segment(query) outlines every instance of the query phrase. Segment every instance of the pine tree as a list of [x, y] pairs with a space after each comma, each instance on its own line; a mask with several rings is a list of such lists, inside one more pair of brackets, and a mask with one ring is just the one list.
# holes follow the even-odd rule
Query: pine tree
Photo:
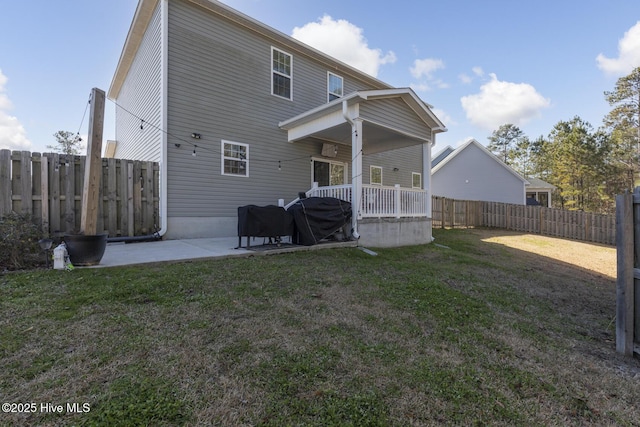
[[612, 162], [619, 169], [623, 170], [626, 177], [626, 189], [631, 190], [638, 184], [638, 176], [640, 155], [640, 67], [633, 70], [629, 75], [619, 78], [613, 91], [604, 93], [606, 101], [614, 107], [604, 120], [605, 125], [609, 128], [613, 139]]

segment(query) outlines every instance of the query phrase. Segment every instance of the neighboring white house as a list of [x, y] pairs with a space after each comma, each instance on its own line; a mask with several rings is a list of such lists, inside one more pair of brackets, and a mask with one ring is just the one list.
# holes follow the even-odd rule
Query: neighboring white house
[[526, 204], [526, 187], [529, 182], [497, 157], [475, 139], [471, 139], [455, 150], [448, 146], [435, 156], [432, 165], [432, 195], [462, 200], [492, 201], [522, 205]]
[[[536, 204], [540, 205], [544, 207], [551, 207], [551, 195], [556, 187], [538, 178], [532, 177], [527, 177], [529, 184], [527, 184], [526, 189], [527, 204]], [[531, 203], [530, 200], [533, 200], [537, 203]]]

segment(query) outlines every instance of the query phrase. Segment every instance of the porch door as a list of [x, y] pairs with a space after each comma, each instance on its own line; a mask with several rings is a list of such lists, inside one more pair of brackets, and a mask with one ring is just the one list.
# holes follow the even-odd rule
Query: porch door
[[318, 159], [313, 159], [312, 170], [312, 182], [317, 182], [320, 187], [324, 186], [341, 185], [346, 183], [346, 171], [347, 169], [345, 164], [340, 162], [327, 161]]
[[538, 198], [537, 199], [543, 207], [548, 207], [549, 205], [548, 193], [538, 192], [540, 193], [537, 193]]

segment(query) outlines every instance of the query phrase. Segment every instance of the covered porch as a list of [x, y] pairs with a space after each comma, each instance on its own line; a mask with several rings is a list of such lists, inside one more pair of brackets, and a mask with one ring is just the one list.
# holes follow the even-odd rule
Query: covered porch
[[[360, 200], [360, 207], [356, 211], [360, 213], [360, 218], [400, 218], [427, 217], [426, 202], [427, 192], [422, 189], [401, 188], [400, 185], [386, 186], [363, 184]], [[306, 197], [332, 197], [348, 201], [353, 204], [353, 186], [349, 184], [319, 187], [315, 182], [311, 189], [306, 192]], [[287, 209], [300, 199], [296, 199], [283, 207]]]
[[[433, 113], [430, 106], [425, 103], [409, 88], [357, 91], [279, 123], [280, 128], [286, 130], [289, 143], [321, 142], [351, 148], [350, 174], [351, 182], [340, 185], [319, 186], [315, 185], [307, 192], [307, 196], [319, 196], [334, 197], [349, 201], [352, 205], [352, 235], [358, 239], [361, 235], [361, 227], [368, 219], [377, 218], [400, 219], [404, 218], [415, 219], [424, 227], [424, 221], [431, 218], [430, 176], [431, 172], [431, 151], [437, 133], [447, 131], [444, 125]], [[363, 178], [363, 157], [412, 146], [419, 146], [422, 160], [420, 170], [421, 177], [419, 185], [412, 188], [403, 188], [396, 184], [392, 186], [367, 182]]]

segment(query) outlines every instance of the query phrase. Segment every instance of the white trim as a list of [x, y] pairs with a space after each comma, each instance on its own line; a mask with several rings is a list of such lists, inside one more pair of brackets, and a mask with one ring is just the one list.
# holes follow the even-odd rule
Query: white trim
[[[271, 46], [270, 76], [271, 88], [271, 95], [276, 96], [276, 97], [293, 101], [293, 55], [281, 49]], [[274, 70], [273, 66], [274, 56], [274, 51], [277, 51], [285, 55], [289, 56], [290, 60], [290, 70], [289, 75], [283, 73], [278, 71]], [[274, 79], [273, 80], [274, 73], [284, 77], [288, 78], [290, 82], [289, 94], [288, 98], [284, 96], [274, 93], [274, 87], [273, 83]]]
[[433, 140], [431, 144], [427, 143], [422, 145], [422, 157], [423, 165], [422, 169], [423, 173], [422, 180], [423, 184], [423, 188], [426, 192], [426, 196], [425, 201], [426, 205], [425, 208], [426, 214], [428, 218], [432, 218], [432, 170], [431, 166], [432, 152], [432, 147], [436, 142], [436, 135], [432, 133], [432, 138]]
[[[332, 160], [325, 158], [315, 157], [311, 156], [311, 183], [314, 184], [314, 167], [313, 163], [317, 161], [320, 162], [339, 165], [343, 166], [344, 170], [343, 177], [344, 184], [348, 184], [348, 175], [349, 177], [348, 170], [349, 170], [348, 163], [337, 160]], [[329, 178], [331, 178], [331, 174], [330, 172]], [[329, 181], [329, 187], [331, 184]]]
[[117, 99], [131, 67], [137, 55], [140, 46], [155, 12], [158, 0], [139, 0], [130, 28], [128, 32], [107, 94], [108, 98], [113, 100]]
[[[226, 140], [221, 140], [221, 175], [228, 176], [245, 178], [249, 177], [249, 170], [250, 156], [249, 151], [250, 147], [249, 144]], [[237, 161], [240, 159], [233, 157], [229, 157], [225, 156], [225, 152], [224, 148], [225, 144], [235, 145], [242, 146], [246, 148], [246, 158], [243, 159], [245, 164], [245, 173], [244, 175], [232, 173], [225, 173], [225, 160]]]
[[[161, 95], [160, 103], [161, 115], [160, 129], [167, 129], [168, 119], [168, 39], [168, 19], [169, 11], [168, 0], [162, 0], [161, 7]], [[168, 149], [168, 134], [165, 132], [161, 132], [161, 150], [160, 173], [160, 198], [159, 202], [160, 228], [158, 234], [163, 237], [166, 233], [168, 228]]]
[[[370, 165], [370, 172], [369, 183], [372, 185], [378, 185], [382, 186], [383, 184], [383, 168], [379, 166], [374, 165]], [[375, 182], [373, 182], [373, 173], [374, 169], [378, 169], [380, 172], [380, 181], [379, 183]]]
[[[331, 99], [331, 95], [336, 96], [336, 99], [341, 99], [344, 95], [344, 78], [341, 76], [330, 71], [328, 71], [327, 74], [327, 102], [330, 102], [334, 100]], [[331, 80], [331, 76], [333, 76], [339, 79], [341, 83], [340, 87], [341, 93], [340, 95], [331, 92], [330, 87]]]
[[[412, 189], [422, 189], [422, 174], [418, 172], [412, 172]], [[419, 183], [418, 186], [415, 186], [414, 181], [414, 177], [417, 175], [419, 179]]]
[[431, 110], [429, 105], [425, 103], [409, 88], [402, 88], [398, 89], [356, 91], [344, 96], [344, 97], [319, 106], [278, 123], [279, 128], [289, 130], [302, 125], [315, 119], [320, 116], [326, 115], [330, 110], [339, 108], [340, 104], [347, 101], [349, 106], [363, 101], [390, 98], [401, 98], [417, 115], [430, 128], [433, 135], [438, 133], [447, 131], [447, 129]]

